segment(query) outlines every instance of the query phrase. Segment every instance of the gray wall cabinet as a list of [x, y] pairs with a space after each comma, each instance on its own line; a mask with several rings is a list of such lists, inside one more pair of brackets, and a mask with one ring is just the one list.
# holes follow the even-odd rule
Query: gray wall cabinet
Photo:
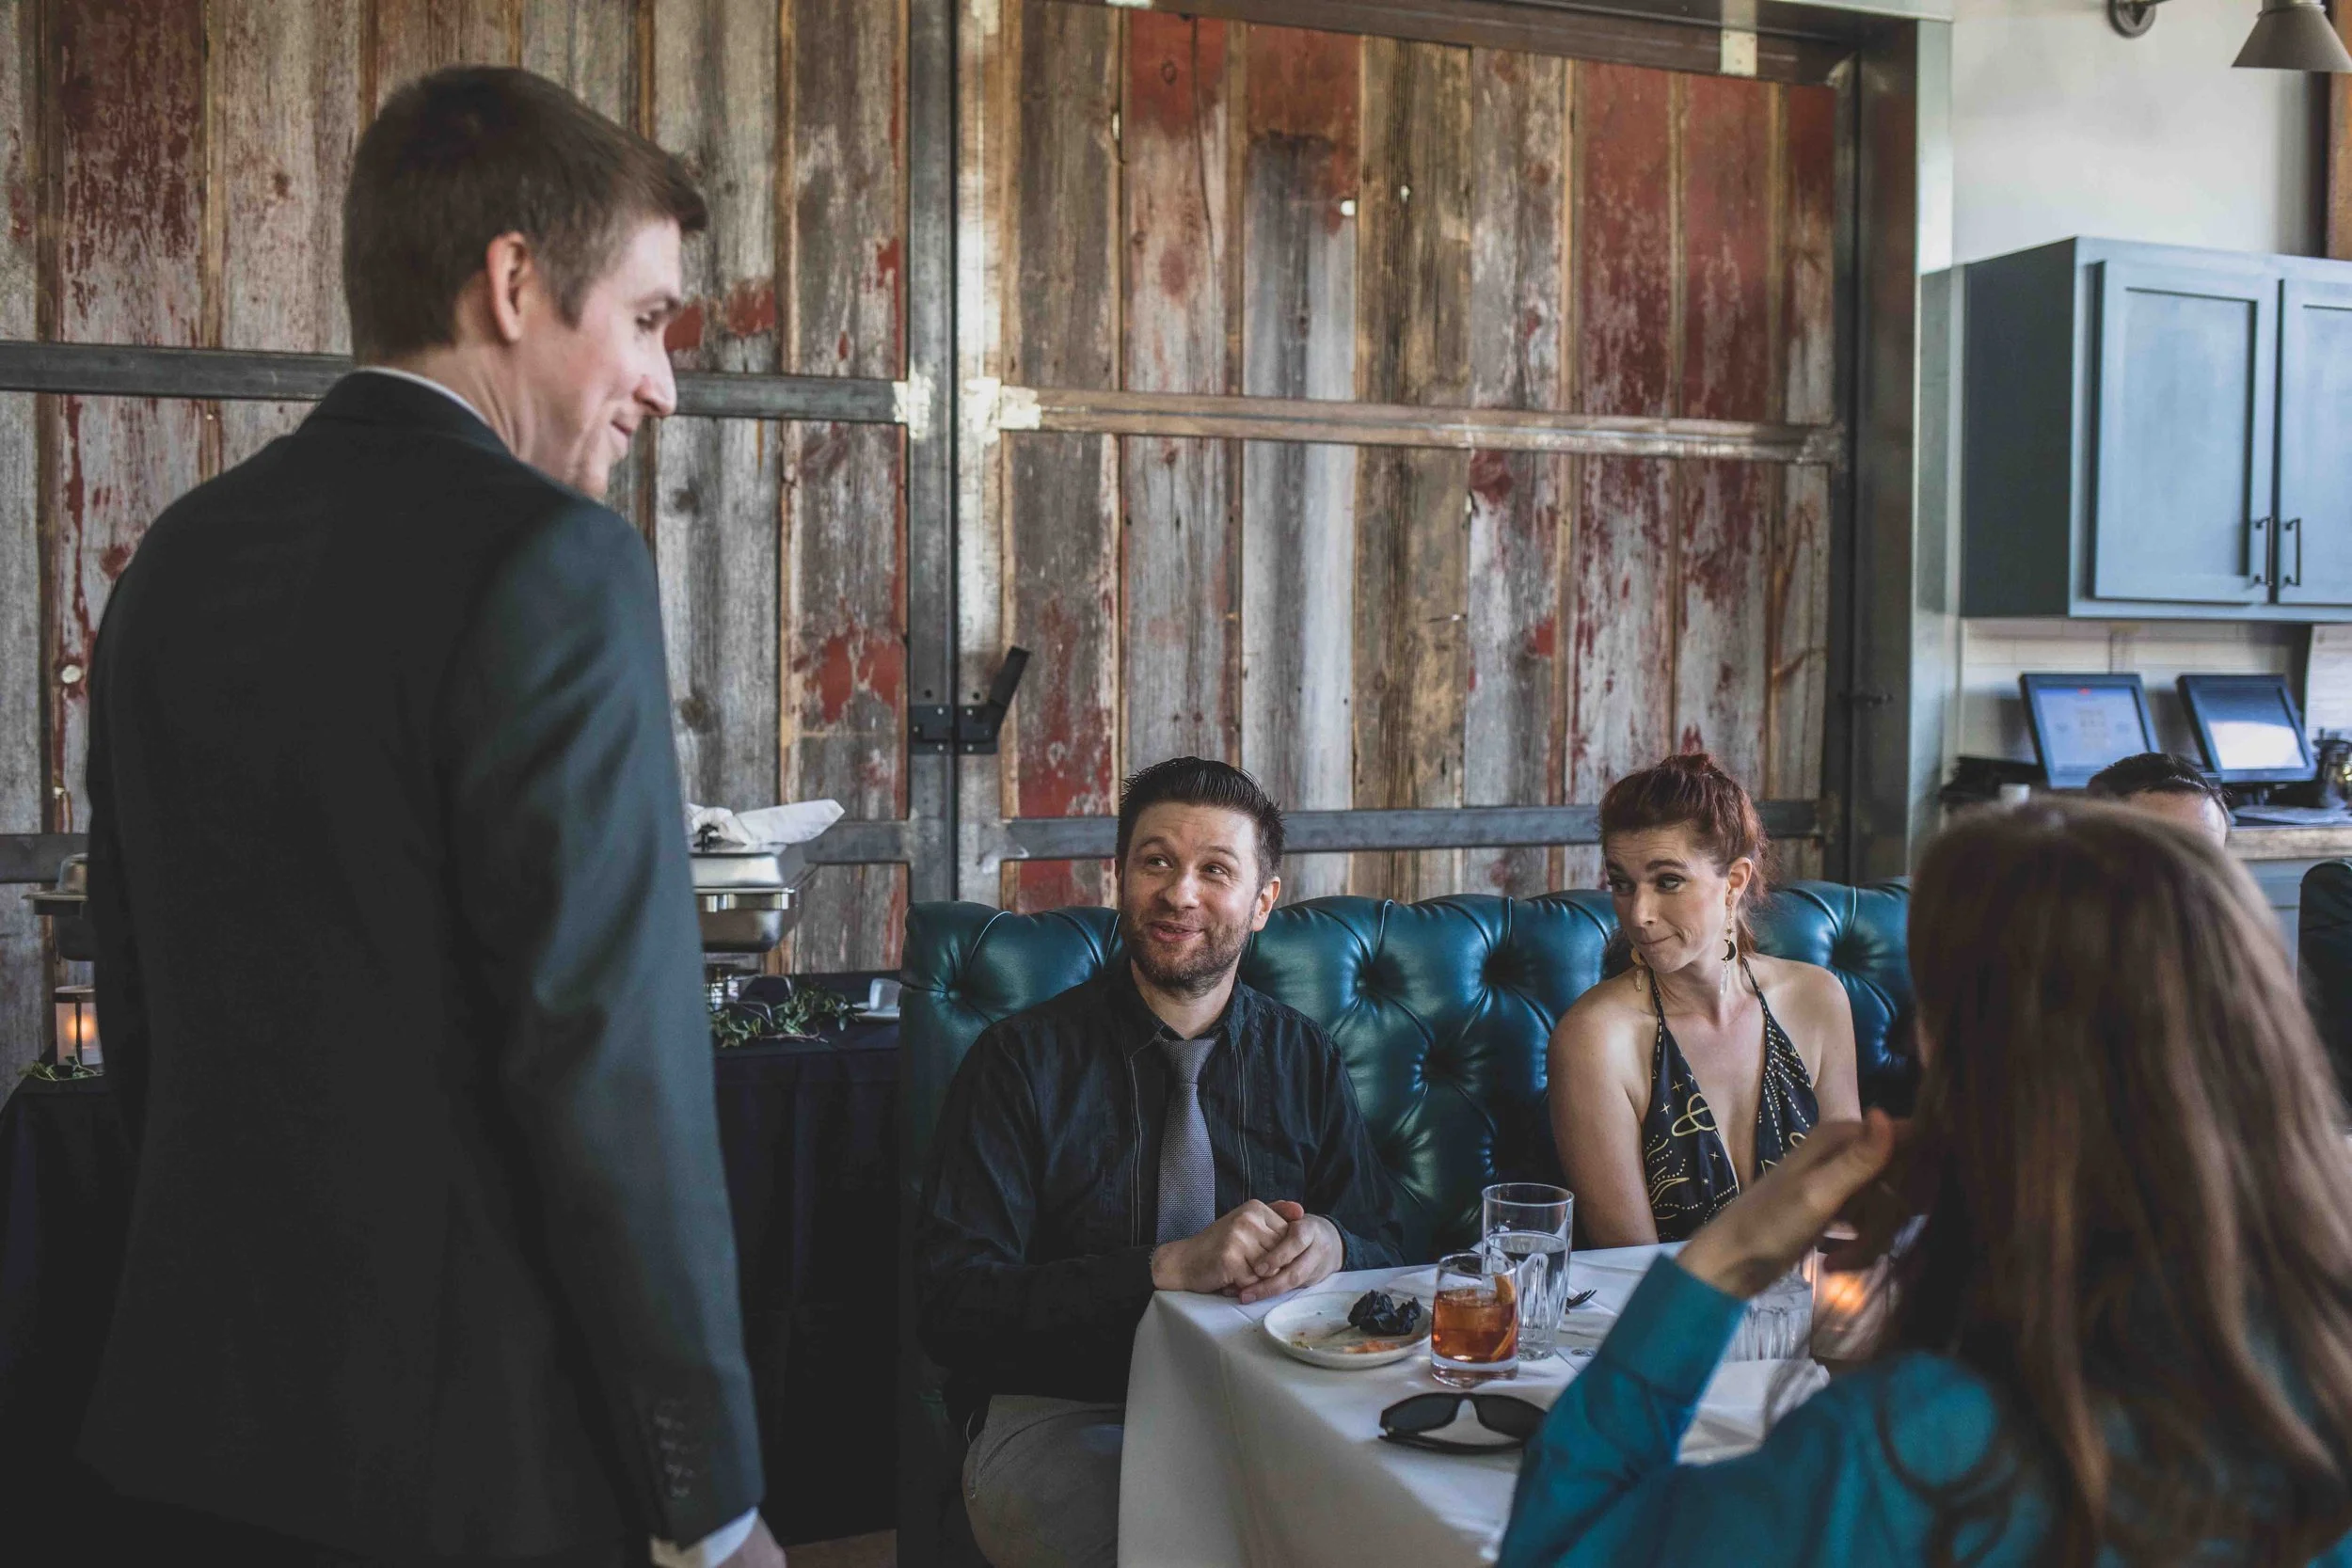
[[1963, 610], [1967, 615], [2352, 620], [2352, 263], [2074, 239], [1967, 267], [1963, 420], [1964, 541]]

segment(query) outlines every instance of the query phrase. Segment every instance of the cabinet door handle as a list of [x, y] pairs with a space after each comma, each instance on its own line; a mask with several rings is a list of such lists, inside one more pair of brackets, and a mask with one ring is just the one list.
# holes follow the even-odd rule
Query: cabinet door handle
[[2286, 519], [2280, 525], [2282, 548], [2287, 535], [2294, 539], [2294, 570], [2292, 576], [2282, 576], [2280, 587], [2299, 587], [2303, 578], [2303, 544], [2299, 517]]
[[2251, 519], [2249, 526], [2250, 578], [2252, 586], [2272, 586], [2271, 560], [2267, 534], [2273, 521], [2269, 515]]

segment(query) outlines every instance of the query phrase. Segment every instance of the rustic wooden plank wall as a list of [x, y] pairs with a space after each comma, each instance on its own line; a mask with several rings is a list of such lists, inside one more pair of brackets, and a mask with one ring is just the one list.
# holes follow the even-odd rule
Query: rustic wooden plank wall
[[[1249, 395], [1337, 400], [1355, 397], [1358, 205], [1362, 69], [1360, 40], [1339, 35], [1267, 26], [1248, 27], [1242, 263], [1244, 390]], [[1300, 809], [1341, 809], [1352, 804], [1353, 614], [1349, 596], [1338, 587], [1356, 578], [1356, 453], [1346, 447], [1260, 442], [1245, 446], [1242, 555], [1243, 762], [1279, 801]], [[1346, 891], [1349, 856], [1294, 856], [1285, 869], [1285, 898], [1294, 900]]]
[[[1469, 649], [1464, 714], [1463, 793], [1466, 804], [1550, 804], [1562, 800], [1565, 733], [1562, 705], [1568, 662], [1562, 644], [1562, 567], [1571, 522], [1576, 459], [1563, 455], [1483, 451], [1470, 456], [1466, 626]], [[1470, 403], [1482, 406], [1554, 409], [1566, 404], [1568, 317], [1568, 95], [1573, 68], [1565, 59], [1479, 49], [1471, 56], [1472, 269], [1470, 294]], [[1472, 891], [1528, 895], [1558, 886], [1555, 856], [1540, 847], [1466, 851], [1460, 885]]]
[[[209, 298], [218, 303], [217, 341], [222, 348], [348, 352], [348, 327], [341, 279], [341, 202], [358, 134], [372, 106], [362, 101], [367, 9], [361, 0], [320, 0], [306, 6], [267, 0], [209, 0], [207, 163]], [[230, 402], [219, 405], [220, 466], [233, 466], [299, 422], [308, 404]]]
[[[1770, 717], [1765, 763], [1765, 792], [1780, 798], [1816, 798], [1822, 787], [1828, 676], [1831, 474], [1824, 467], [1788, 467], [1781, 476], [1782, 499], [1772, 548], [1767, 615], [1770, 631]], [[1784, 194], [1780, 388], [1784, 419], [1818, 422], [1835, 418], [1836, 98], [1833, 88], [1791, 86], [1784, 93], [1781, 183]], [[1783, 846], [1779, 873], [1785, 877], [1819, 877], [1822, 849], [1817, 841]]]
[[[1685, 150], [1680, 174], [1683, 293], [1678, 412], [1719, 419], [1769, 419], [1775, 412], [1772, 381], [1779, 293], [1772, 287], [1776, 246], [1778, 88], [1742, 79], [1691, 77], [1681, 84], [1677, 144]], [[1673, 705], [1675, 743], [1679, 750], [1708, 750], [1734, 776], [1760, 788], [1769, 688], [1765, 618], [1775, 468], [1755, 464], [1708, 462], [1679, 465], [1677, 473], [1679, 550]]]
[[[1223, 23], [1136, 12], [1127, 21], [1122, 120], [1122, 203], [1126, 239], [1123, 385], [1134, 389], [1215, 394], [1239, 391], [1238, 353], [1229, 332], [1238, 191], [1231, 176], [1237, 145], [1231, 109], [1243, 63]], [[1238, 762], [1240, 751], [1238, 453], [1233, 443], [1164, 437], [1121, 443], [1124, 756], [1139, 762], [1184, 753]]]
[[[967, 163], [967, 194], [992, 205], [968, 232], [1006, 234], [999, 367], [1008, 384], [1771, 421], [1832, 422], [1834, 90], [1527, 54], [1158, 15], [1113, 19], [1066, 0], [1008, 0], [966, 13], [1000, 24], [983, 110], [1007, 121]], [[1245, 443], [1239, 460], [1216, 441], [1009, 433], [1002, 437], [1005, 637], [1041, 650], [1003, 803], [1024, 816], [1107, 811], [1116, 776], [1180, 750], [1237, 757], [1294, 808], [1592, 802], [1613, 780], [1676, 749], [1709, 749], [1762, 798], [1818, 794], [1826, 645], [1828, 472], [1783, 465]], [[1526, 893], [1598, 879], [1591, 847], [1305, 856], [1289, 867], [1289, 896], [1343, 890], [1415, 898], [1464, 888]], [[1007, 873], [1005, 896], [1027, 909], [1103, 895], [1097, 867], [1029, 864]], [[1124, 245], [1095, 222], [1115, 182]], [[967, 517], [967, 553], [995, 537]]]
[[[854, 819], [896, 819], [906, 816], [907, 559], [903, 433], [894, 426], [802, 422], [786, 427], [782, 724], [785, 799], [835, 798]], [[897, 378], [905, 360], [903, 119], [905, 24], [901, 7], [866, 0], [795, 0], [787, 7], [783, 214], [787, 276], [785, 372]], [[803, 923], [777, 962], [806, 972], [895, 966], [908, 877], [903, 866], [822, 868], [807, 886]]]
[[[1832, 420], [1836, 119], [1832, 89], [1035, 0], [973, 1], [963, 17], [958, 376], [1031, 386], [1823, 421]], [[1821, 468], [994, 431], [973, 423], [959, 487], [963, 701], [975, 698], [1009, 641], [1037, 651], [995, 776], [969, 766], [962, 800], [977, 816], [1105, 814], [1122, 772], [1178, 751], [1238, 758], [1294, 807], [1592, 801], [1612, 778], [1679, 744], [1711, 747], [1769, 797], [1818, 793], [1824, 699], [1830, 476]], [[353, 138], [382, 96], [412, 72], [465, 58], [529, 64], [683, 152], [709, 188], [714, 231], [689, 250], [691, 303], [673, 340], [686, 367], [898, 377], [904, 359], [904, 5], [821, 0], [0, 0], [0, 128], [10, 222], [0, 254], [0, 333], [318, 351], [342, 347], [336, 211]], [[616, 475], [615, 503], [648, 532], [662, 571], [682, 767], [691, 795], [743, 805], [825, 792], [869, 818], [906, 809], [903, 436], [889, 427], [671, 420]], [[113, 574], [169, 496], [288, 428], [300, 407], [56, 397], [0, 404], [0, 531], [37, 531], [31, 587], [0, 579], [0, 665], [37, 673], [0, 693], [0, 806], [13, 830], [77, 828], [87, 649]], [[1595, 878], [1588, 848], [1297, 857], [1287, 893], [1534, 890]], [[787, 962], [805, 968], [895, 962], [903, 871], [825, 871]], [[49, 978], [22, 917], [0, 911], [9, 1040], [22, 1038]], [[1020, 865], [1001, 891], [1027, 908], [1104, 896], [1101, 867]]]
[[[1363, 161], [1359, 211], [1358, 394], [1368, 403], [1457, 405], [1469, 401], [1470, 283], [1470, 51], [1434, 44], [1366, 38], [1363, 48]], [[1460, 805], [1461, 736], [1468, 673], [1465, 581], [1470, 452], [1385, 448], [1361, 452], [1357, 473], [1354, 676], [1354, 804], [1364, 808]], [[1459, 850], [1355, 856], [1350, 889], [1362, 894], [1419, 898], [1458, 890]]]
[[[1035, 655], [1003, 750], [1007, 816], [1057, 816], [1107, 814], [1116, 807], [1120, 692], [1119, 452], [1114, 438], [1087, 435], [1035, 435], [1006, 441], [1007, 638]], [[1009, 382], [1094, 388], [1118, 386], [1121, 272], [1118, 156], [1113, 125], [1120, 105], [1120, 13], [1109, 8], [1044, 3], [1007, 8], [1008, 47], [1019, 63], [1020, 117], [1011, 154], [1020, 200], [1004, 261]], [[1014, 863], [1005, 871], [1005, 897], [1021, 908], [1103, 902], [1110, 882], [1095, 863]]]
[[[1657, 264], [1679, 251], [1673, 176], [1678, 161], [1674, 107], [1681, 78], [1629, 67], [1579, 64], [1575, 76], [1576, 252], [1578, 406], [1592, 413], [1671, 413], [1680, 343], [1673, 267]], [[1655, 461], [1595, 459], [1582, 464], [1569, 590], [1572, 661], [1567, 716], [1568, 797], [1597, 802], [1613, 779], [1657, 759], [1672, 743], [1674, 536], [1672, 512], [1673, 465]], [[1599, 879], [1597, 849], [1577, 846], [1562, 857], [1568, 885], [1591, 886]]]
[[[55, 259], [40, 285], [56, 337], [72, 341], [192, 347], [201, 341], [204, 311], [201, 257], [204, 202], [203, 10], [201, 0], [120, 0], [110, 4], [56, 4], [48, 16], [52, 93], [45, 95], [56, 182]], [[81, 790], [87, 745], [87, 672], [109, 586], [128, 562], [146, 525], [168, 501], [201, 479], [217, 410], [187, 401], [65, 397], [44, 435], [40, 513], [52, 535], [48, 546], [47, 689], [53, 832], [86, 827]]]
[[[780, 579], [781, 431], [767, 421], [672, 419], [656, 428], [652, 538], [660, 562], [681, 775], [689, 800], [738, 807], [771, 803], [779, 782], [777, 594]], [[779, 19], [774, 0], [683, 0], [659, 13], [653, 39], [651, 135], [683, 159], [701, 183], [710, 213], [709, 231], [686, 256], [686, 306], [668, 338], [679, 369], [773, 373], [779, 367], [775, 215]]]
[[[904, 5], [850, 0], [0, 0], [0, 337], [316, 352], [348, 349], [340, 275], [341, 203], [353, 144], [383, 98], [414, 73], [458, 62], [526, 64], [689, 157], [707, 185], [714, 226], [687, 250], [691, 304], [674, 339], [685, 367], [898, 378], [904, 361]], [[612, 499], [656, 544], [669, 623], [682, 767], [691, 795], [748, 807], [797, 794], [835, 796], [859, 818], [905, 813], [905, 531], [898, 429], [683, 419], [666, 422], [616, 470]], [[107, 591], [151, 518], [175, 495], [299, 422], [307, 404], [9, 395], [0, 414], [0, 832], [73, 832], [84, 828], [85, 670]], [[906, 874], [887, 866], [820, 872], [789, 962], [805, 969], [896, 964]], [[0, 1079], [43, 1048], [54, 968], [20, 898], [0, 891]]]
[[[38, 533], [39, 449], [35, 397], [23, 394], [0, 395], [0, 832], [38, 832], [44, 828], [48, 777], [41, 738], [42, 560]], [[23, 340], [34, 336], [40, 276], [34, 221], [39, 206], [39, 0], [0, 0], [0, 203], [5, 203], [5, 223], [0, 223], [0, 335]], [[48, 970], [41, 926], [14, 888], [0, 888], [0, 1092], [17, 1080], [19, 1069], [39, 1056], [48, 1033]]]

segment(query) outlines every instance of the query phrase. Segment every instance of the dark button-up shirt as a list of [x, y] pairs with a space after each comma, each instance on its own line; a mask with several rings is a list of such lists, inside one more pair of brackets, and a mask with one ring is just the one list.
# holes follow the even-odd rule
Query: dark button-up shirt
[[[1123, 1400], [1134, 1331], [1152, 1293], [1150, 1261], [1157, 1230], [1157, 1169], [1171, 1074], [1157, 1040], [1176, 1037], [1144, 1002], [1123, 962], [1044, 1004], [994, 1024], [974, 1044], [950, 1086], [932, 1146], [915, 1248], [920, 1338], [928, 1354], [949, 1371], [948, 1404], [960, 1419], [995, 1392], [1106, 1402]], [[1237, 983], [1200, 1073], [1200, 1096], [1216, 1166], [1216, 1208], [1221, 1215], [1248, 1199], [1295, 1201], [1335, 1223], [1343, 1240], [1345, 1270], [1391, 1266], [1404, 1261], [1393, 1190], [1362, 1120], [1341, 1056], [1312, 1020]]]

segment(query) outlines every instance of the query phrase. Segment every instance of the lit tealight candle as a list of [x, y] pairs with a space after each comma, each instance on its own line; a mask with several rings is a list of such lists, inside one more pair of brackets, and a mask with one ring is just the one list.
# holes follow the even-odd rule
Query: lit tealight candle
[[1866, 1347], [1876, 1332], [1883, 1306], [1881, 1286], [1883, 1261], [1866, 1272], [1834, 1272], [1817, 1258], [1813, 1273], [1813, 1338], [1816, 1354], [1832, 1359], [1845, 1358]]
[[60, 1062], [72, 1058], [88, 1067], [100, 1067], [102, 1060], [92, 986], [59, 986], [54, 992], [56, 1057]]

